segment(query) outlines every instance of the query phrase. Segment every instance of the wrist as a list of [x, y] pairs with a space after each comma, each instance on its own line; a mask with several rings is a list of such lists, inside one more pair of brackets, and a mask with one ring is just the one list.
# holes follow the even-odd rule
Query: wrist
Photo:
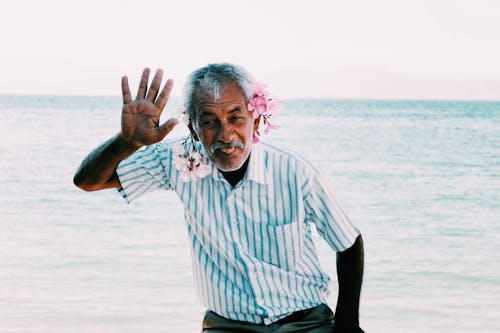
[[347, 325], [339, 324], [336, 322], [334, 322], [334, 327], [333, 325], [334, 331], [334, 333], [364, 333], [364, 332], [357, 324], [355, 325]]
[[120, 153], [124, 153], [125, 155], [129, 155], [133, 153], [142, 147], [143, 146], [137, 143], [132, 140], [127, 140], [126, 137], [125, 139], [121, 133], [119, 133], [115, 136], [114, 141]]
[[359, 320], [357, 312], [351, 312], [339, 311], [339, 309], [335, 309], [337, 310], [335, 314], [334, 321], [334, 326], [337, 330], [334, 332], [358, 332], [359, 326]]

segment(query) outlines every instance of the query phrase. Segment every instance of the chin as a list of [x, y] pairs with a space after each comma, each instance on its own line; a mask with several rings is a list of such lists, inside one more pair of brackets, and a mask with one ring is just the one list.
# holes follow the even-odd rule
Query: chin
[[218, 169], [224, 172], [228, 172], [235, 171], [241, 168], [249, 157], [250, 152], [247, 153], [242, 151], [241, 152], [237, 151], [231, 156], [225, 156], [217, 154], [213, 158], [214, 163]]
[[247, 160], [248, 156], [245, 157], [240, 155], [241, 156], [235, 157], [237, 156], [233, 156], [233, 158], [222, 158], [220, 157], [215, 160], [215, 163], [218, 169], [222, 171], [227, 172], [235, 171], [241, 168]]
[[245, 163], [243, 162], [237, 164], [235, 163], [216, 163], [217, 168], [222, 171], [224, 172], [228, 172], [235, 171], [242, 167], [242, 165]]

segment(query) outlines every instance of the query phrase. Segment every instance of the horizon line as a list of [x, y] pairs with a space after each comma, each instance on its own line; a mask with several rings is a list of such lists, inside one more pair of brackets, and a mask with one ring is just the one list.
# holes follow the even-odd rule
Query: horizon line
[[[284, 102], [288, 101], [309, 100], [325, 100], [348, 101], [412, 101], [419, 102], [417, 101], [434, 102], [491, 102], [496, 103], [500, 102], [500, 99], [488, 99], [466, 98], [441, 98], [409, 97], [329, 97], [320, 96], [316, 97], [298, 97], [280, 98], [280, 100]], [[63, 98], [112, 98], [121, 99], [121, 95], [95, 94], [56, 94], [34, 93], [0, 93], [0, 98], [9, 97], [33, 97], [52, 98], [50, 97]], [[175, 99], [177, 101], [181, 101], [182, 97], [172, 96], [171, 99]]]

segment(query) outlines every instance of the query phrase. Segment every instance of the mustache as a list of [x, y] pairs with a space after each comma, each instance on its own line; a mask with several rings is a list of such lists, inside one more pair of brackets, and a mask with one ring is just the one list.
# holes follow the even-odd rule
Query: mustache
[[221, 141], [217, 141], [212, 145], [210, 147], [211, 152], [213, 153], [217, 150], [227, 148], [234, 148], [232, 147], [243, 149], [244, 147], [243, 143], [242, 143], [238, 141], [234, 141], [227, 143]]

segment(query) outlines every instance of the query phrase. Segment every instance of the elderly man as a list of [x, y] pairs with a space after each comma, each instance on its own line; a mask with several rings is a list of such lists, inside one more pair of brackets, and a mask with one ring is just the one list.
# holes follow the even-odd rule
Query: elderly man
[[[208, 309], [202, 323], [204, 332], [360, 332], [358, 312], [363, 270], [363, 242], [360, 234], [337, 205], [324, 175], [305, 160], [290, 153], [260, 142], [258, 138], [261, 122], [268, 125], [272, 100], [243, 68], [229, 64], [212, 64], [193, 72], [188, 79], [185, 90], [185, 108], [189, 118], [190, 138], [183, 140], [163, 140], [179, 121], [171, 119], [160, 125], [159, 120], [173, 86], [172, 79], [160, 90], [163, 72], [158, 69], [148, 89], [149, 69], [143, 71], [136, 99], [132, 99], [126, 76], [122, 78], [123, 109], [120, 132], [90, 153], [80, 166], [74, 178], [76, 186], [88, 191], [116, 188], [127, 202], [155, 189], [175, 190], [183, 203], [191, 248], [194, 278], [201, 301]], [[312, 224], [336, 253], [339, 291], [335, 315], [325, 303], [330, 279], [321, 269], [311, 234]]]

